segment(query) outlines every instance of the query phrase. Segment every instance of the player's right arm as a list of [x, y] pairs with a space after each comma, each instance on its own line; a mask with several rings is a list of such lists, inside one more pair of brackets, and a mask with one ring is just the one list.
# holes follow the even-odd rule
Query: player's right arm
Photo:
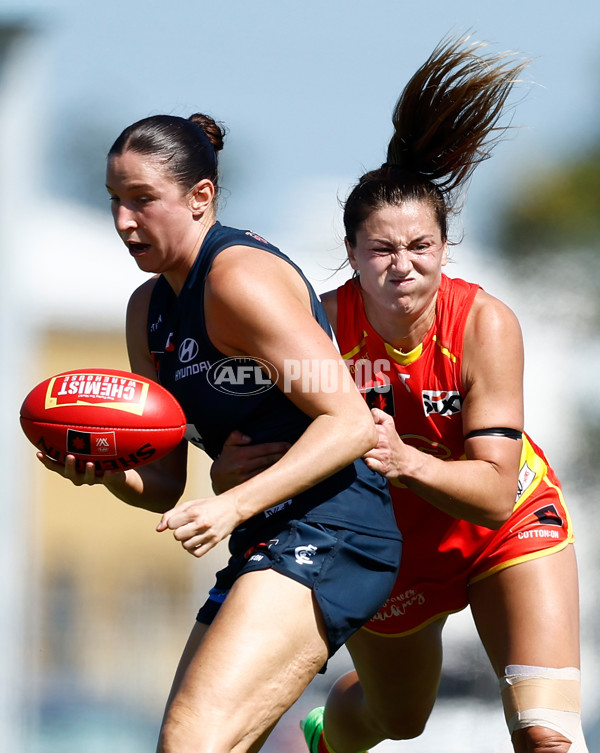
[[[46, 468], [63, 476], [77, 486], [103, 484], [112, 494], [125, 503], [154, 512], [162, 513], [172, 508], [180, 498], [185, 487], [187, 463], [187, 443], [184, 439], [170, 454], [150, 464], [122, 471], [106, 471], [98, 476], [93, 463], [87, 463], [84, 472], [77, 472], [75, 456], [67, 455], [64, 465], [41, 453], [36, 455]], [[128, 305], [126, 331], [128, 353], [132, 372], [156, 381], [157, 377], [148, 347], [146, 325], [149, 300], [155, 282], [152, 278], [133, 292]]]

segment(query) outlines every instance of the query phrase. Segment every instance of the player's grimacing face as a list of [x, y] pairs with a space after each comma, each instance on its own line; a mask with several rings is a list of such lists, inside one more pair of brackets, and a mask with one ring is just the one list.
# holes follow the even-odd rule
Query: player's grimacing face
[[132, 256], [144, 271], [163, 272], [178, 264], [179, 257], [188, 255], [194, 246], [198, 229], [191, 212], [189, 198], [157, 157], [128, 150], [110, 157], [107, 166], [107, 187], [110, 197], [115, 228]]
[[353, 269], [359, 272], [361, 287], [373, 306], [398, 313], [418, 315], [430, 303], [437, 293], [441, 278], [441, 268], [447, 263], [447, 243], [443, 241], [440, 228], [433, 209], [429, 203], [422, 201], [410, 201], [397, 205], [386, 205], [372, 212], [356, 232], [356, 245], [346, 244], [350, 263]]

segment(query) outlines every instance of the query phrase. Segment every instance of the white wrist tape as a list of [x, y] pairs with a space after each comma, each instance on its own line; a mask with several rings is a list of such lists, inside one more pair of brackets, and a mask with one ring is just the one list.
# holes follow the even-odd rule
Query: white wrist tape
[[559, 668], [550, 668], [521, 665], [510, 665], [505, 668], [505, 676], [499, 680], [506, 721], [511, 734], [516, 730], [534, 726], [546, 727], [559, 733], [570, 740], [572, 744], [569, 753], [588, 753], [583, 735], [580, 712], [581, 708], [580, 695], [580, 671], [575, 667]]

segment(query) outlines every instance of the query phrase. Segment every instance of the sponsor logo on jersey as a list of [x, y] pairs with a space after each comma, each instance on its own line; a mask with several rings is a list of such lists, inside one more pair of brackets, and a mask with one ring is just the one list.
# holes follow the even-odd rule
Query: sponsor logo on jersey
[[150, 332], [154, 332], [158, 331], [159, 327], [162, 322], [162, 315], [159, 315], [157, 321], [150, 324]]
[[422, 393], [422, 398], [425, 415], [428, 417], [432, 414], [437, 414], [441, 416], [449, 416], [454, 415], [462, 411], [462, 400], [459, 391], [440, 390], [436, 391], [432, 390], [424, 390]]
[[528, 488], [535, 479], [535, 471], [526, 463], [524, 463], [519, 472], [518, 485], [516, 499], [517, 501]]
[[365, 398], [369, 408], [377, 408], [393, 416], [395, 415], [394, 396], [391, 384], [384, 384], [371, 387], [361, 390]]
[[[527, 530], [518, 531], [517, 535], [519, 539], [544, 539], [542, 538], [560, 539], [561, 535], [559, 529], [563, 527], [564, 521], [558, 510], [554, 504], [548, 504], [535, 510], [517, 523], [511, 531], [520, 528], [531, 526], [536, 526]], [[547, 526], [551, 528], [541, 528], [538, 526]]]
[[533, 513], [542, 525], [550, 525], [562, 527], [564, 522], [555, 505], [551, 504], [537, 510]]
[[529, 530], [518, 532], [517, 537], [519, 539], [548, 539], [548, 538], [557, 540], [561, 538], [560, 534], [558, 530], [538, 529]]
[[313, 560], [311, 558], [318, 550], [317, 546], [311, 545], [303, 545], [295, 548], [295, 558], [298, 564], [303, 565], [309, 564], [313, 564]]
[[286, 507], [292, 504], [292, 500], [290, 499], [269, 508], [263, 512], [264, 516], [268, 518], [284, 509]]
[[175, 381], [199, 374], [210, 369], [211, 365], [211, 361], [200, 361], [200, 362], [189, 364], [175, 371]]
[[253, 232], [249, 231], [246, 231], [245, 234], [246, 235], [254, 239], [255, 240], [260, 242], [264, 244], [268, 244], [268, 241]]
[[273, 388], [279, 376], [278, 372], [275, 366], [264, 359], [244, 357], [229, 357], [221, 360], [211, 365], [207, 375], [207, 381], [216, 390], [229, 395], [244, 396], [260, 394]]
[[[179, 361], [182, 363], [188, 363], [196, 358], [199, 352], [199, 346], [196, 340], [192, 338], [185, 338], [179, 346], [178, 355]], [[165, 350], [169, 351], [169, 347], [171, 335], [170, 334]]]
[[45, 408], [49, 409], [65, 406], [83, 405], [87, 406], [106, 407], [142, 415], [144, 408], [149, 387], [147, 383], [137, 380], [134, 375], [130, 378], [104, 374], [95, 374], [91, 373], [81, 374], [74, 373], [61, 375], [50, 380], [45, 399]]

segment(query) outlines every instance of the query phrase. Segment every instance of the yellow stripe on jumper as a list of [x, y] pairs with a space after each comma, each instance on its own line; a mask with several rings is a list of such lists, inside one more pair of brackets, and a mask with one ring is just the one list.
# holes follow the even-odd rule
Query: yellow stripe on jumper
[[365, 346], [367, 333], [363, 331], [363, 338], [358, 345], [346, 354], [342, 354], [342, 359], [347, 360], [351, 358], [359, 352]]
[[437, 344], [441, 351], [443, 355], [447, 356], [452, 362], [456, 363], [457, 357], [437, 340], [437, 335], [434, 335], [432, 339]]

